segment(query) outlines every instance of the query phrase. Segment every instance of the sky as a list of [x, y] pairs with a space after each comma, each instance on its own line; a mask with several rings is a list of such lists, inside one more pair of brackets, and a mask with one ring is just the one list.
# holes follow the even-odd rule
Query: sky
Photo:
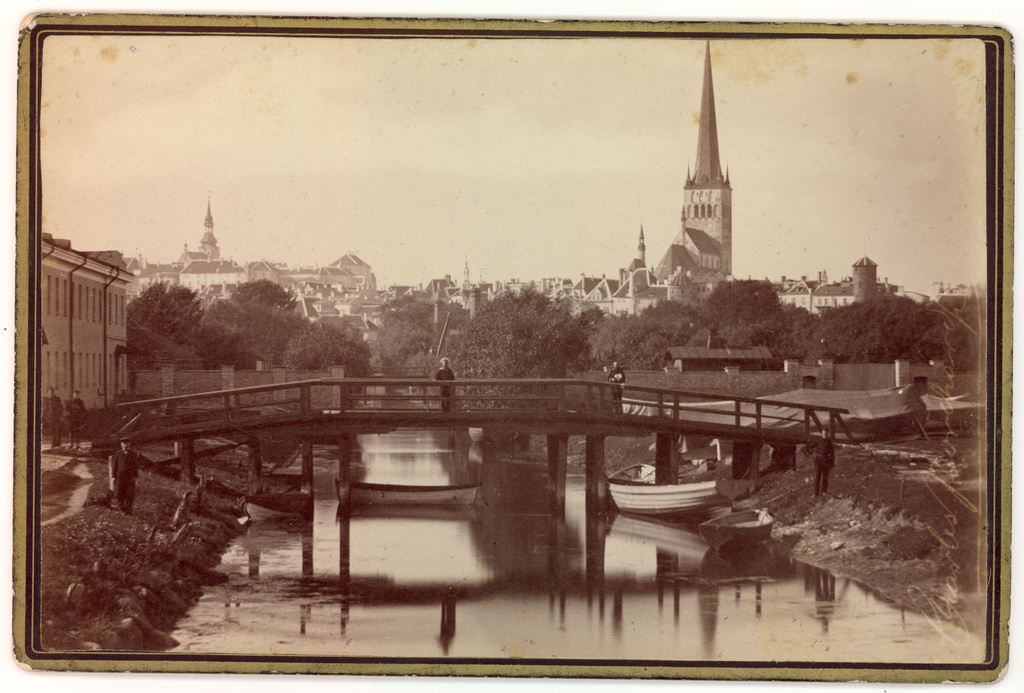
[[[85, 249], [113, 249], [154, 262], [168, 262], [199, 243], [209, 200], [222, 256], [241, 262], [266, 259], [297, 265], [327, 264], [352, 251], [373, 267], [379, 285], [420, 284], [445, 275], [483, 281], [614, 275], [635, 257], [640, 227], [645, 231], [648, 265], [655, 265], [679, 232], [685, 176], [695, 160], [705, 41], [653, 38], [420, 40], [156, 36], [50, 37], [45, 45], [42, 100], [43, 230]], [[979, 40], [802, 39], [718, 39], [710, 41], [721, 157], [733, 183], [733, 272], [738, 279], [813, 276], [824, 270], [833, 282], [851, 273], [852, 264], [866, 254], [878, 264], [878, 276], [917, 293], [932, 294], [934, 283], [983, 283], [985, 228], [983, 48]]]

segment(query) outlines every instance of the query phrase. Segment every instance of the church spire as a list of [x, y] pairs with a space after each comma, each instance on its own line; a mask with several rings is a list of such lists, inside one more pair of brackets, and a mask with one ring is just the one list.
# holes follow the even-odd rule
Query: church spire
[[213, 231], [214, 226], [209, 197], [207, 212], [204, 223], [205, 228], [205, 232], [201, 240], [200, 249], [210, 260], [220, 260], [220, 255], [217, 241]]
[[706, 48], [701, 106], [699, 126], [696, 169], [693, 176], [693, 181], [698, 185], [723, 182], [723, 177], [720, 163], [710, 51], [710, 43], [706, 41]]
[[644, 234], [643, 227], [641, 223], [639, 236], [638, 253], [638, 258], [642, 265], [646, 266], [646, 250]]

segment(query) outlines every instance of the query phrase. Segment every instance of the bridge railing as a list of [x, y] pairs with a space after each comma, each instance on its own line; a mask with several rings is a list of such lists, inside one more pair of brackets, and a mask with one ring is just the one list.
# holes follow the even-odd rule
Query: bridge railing
[[420, 378], [346, 378], [299, 381], [175, 396], [125, 403], [117, 406], [124, 414], [120, 429], [107, 433], [111, 438], [145, 428], [231, 421], [238, 423], [248, 419], [278, 415], [313, 415], [361, 411], [435, 412], [443, 416], [552, 412], [573, 413], [613, 420], [619, 417], [661, 417], [677, 421], [748, 427], [758, 431], [782, 427], [801, 427], [806, 435], [827, 429], [834, 436], [837, 428], [846, 429], [842, 419], [845, 409], [764, 399], [570, 379], [484, 379], [437, 381]]

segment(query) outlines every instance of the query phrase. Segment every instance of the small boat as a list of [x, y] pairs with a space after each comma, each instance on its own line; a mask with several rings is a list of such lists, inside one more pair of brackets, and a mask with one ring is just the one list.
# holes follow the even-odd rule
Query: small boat
[[710, 546], [717, 548], [727, 543], [734, 545], [742, 544], [747, 545], [758, 544], [770, 538], [774, 520], [765, 509], [749, 509], [734, 512], [707, 520], [699, 525], [699, 530], [702, 537]]
[[381, 505], [419, 505], [442, 506], [462, 506], [474, 504], [481, 483], [457, 485], [414, 485], [384, 484], [361, 482], [351, 482], [349, 486], [349, 496], [352, 506]]
[[656, 485], [654, 481], [654, 466], [640, 463], [608, 477], [610, 495], [617, 508], [624, 512], [647, 515], [660, 515], [709, 511], [728, 502], [717, 492], [714, 472], [700, 474], [684, 473], [680, 475], [679, 483]]
[[282, 492], [272, 493], [254, 494], [246, 497], [244, 507], [246, 513], [252, 521], [262, 521], [292, 517], [312, 517], [313, 501], [313, 494], [300, 492]]

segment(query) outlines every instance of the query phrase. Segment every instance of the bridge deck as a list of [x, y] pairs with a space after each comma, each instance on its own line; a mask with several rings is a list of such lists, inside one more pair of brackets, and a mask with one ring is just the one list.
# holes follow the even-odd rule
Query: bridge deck
[[369, 378], [302, 381], [152, 399], [118, 405], [124, 414], [119, 424], [95, 443], [102, 446], [124, 437], [140, 442], [195, 439], [212, 436], [243, 439], [259, 432], [275, 431], [283, 436], [315, 441], [336, 440], [339, 434], [378, 433], [403, 428], [479, 427], [545, 435], [640, 436], [656, 433], [691, 434], [772, 444], [797, 443], [824, 430], [831, 436], [845, 429], [845, 409], [725, 395], [566, 379], [511, 379], [463, 380], [440, 383], [430, 380]]

